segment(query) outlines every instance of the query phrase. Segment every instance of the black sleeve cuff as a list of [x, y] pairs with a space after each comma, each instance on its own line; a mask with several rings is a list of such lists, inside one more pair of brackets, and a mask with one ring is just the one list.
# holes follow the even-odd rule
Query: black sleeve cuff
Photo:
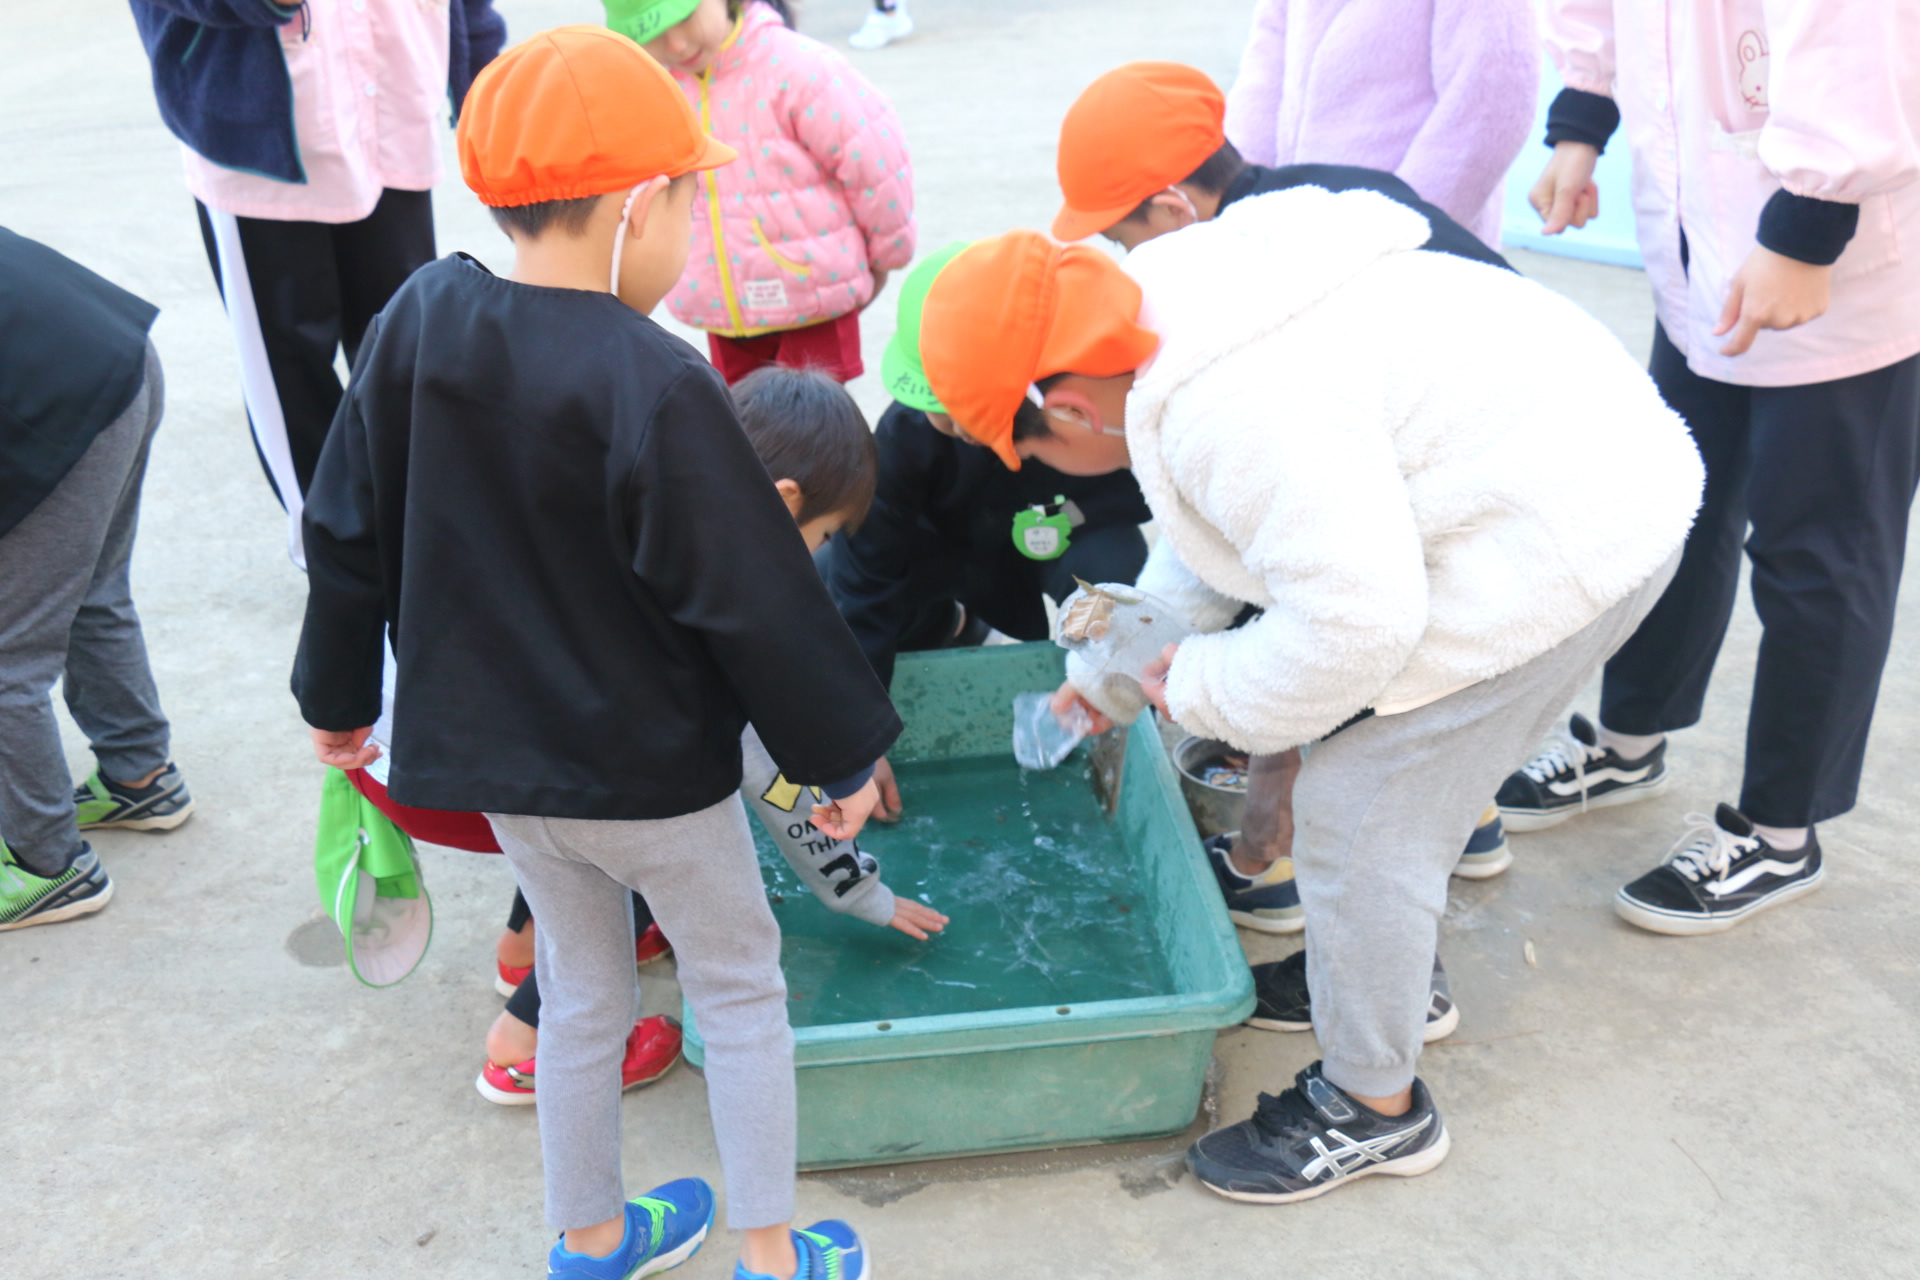
[[1545, 145], [1552, 147], [1563, 141], [1586, 143], [1603, 152], [1608, 141], [1619, 125], [1620, 115], [1616, 102], [1607, 96], [1564, 87], [1553, 101], [1548, 111]]
[[1759, 244], [1776, 253], [1812, 265], [1833, 265], [1857, 230], [1860, 206], [1797, 195], [1781, 189], [1769, 199], [1760, 216], [1757, 236]]
[[870, 764], [866, 768], [846, 779], [823, 785], [822, 790], [832, 799], [836, 801], [852, 796], [865, 786], [874, 774], [875, 765]]

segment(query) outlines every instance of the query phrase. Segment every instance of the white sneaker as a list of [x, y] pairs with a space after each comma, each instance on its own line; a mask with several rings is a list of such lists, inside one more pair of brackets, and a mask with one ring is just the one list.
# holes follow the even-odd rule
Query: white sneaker
[[875, 8], [868, 11], [862, 26], [848, 38], [849, 45], [858, 50], [877, 50], [912, 33], [914, 26], [903, 2], [890, 11]]

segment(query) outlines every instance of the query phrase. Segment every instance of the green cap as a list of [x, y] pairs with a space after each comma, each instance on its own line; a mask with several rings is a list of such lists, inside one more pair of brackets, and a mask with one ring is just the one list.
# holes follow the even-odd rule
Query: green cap
[[699, 0], [603, 0], [607, 26], [612, 30], [626, 36], [643, 45], [657, 38], [669, 28], [687, 19], [698, 6]]
[[926, 297], [934, 280], [951, 260], [973, 242], [956, 240], [922, 260], [904, 278], [898, 303], [896, 329], [883, 355], [881, 370], [883, 384], [894, 400], [911, 408], [930, 413], [945, 413], [945, 408], [933, 394], [924, 371], [919, 347], [922, 313]]

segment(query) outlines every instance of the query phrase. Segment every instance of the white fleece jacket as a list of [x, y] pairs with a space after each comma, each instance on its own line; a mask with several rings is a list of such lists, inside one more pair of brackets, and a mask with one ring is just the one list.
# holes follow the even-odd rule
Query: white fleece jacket
[[[1129, 394], [1126, 428], [1133, 469], [1162, 532], [1138, 585], [1184, 610], [1198, 632], [1181, 646], [1168, 678], [1169, 707], [1182, 726], [1248, 750], [1270, 753], [1319, 738], [1365, 708], [1411, 707], [1524, 664], [1578, 631], [1649, 578], [1682, 544], [1699, 503], [1704, 470], [1685, 427], [1611, 332], [1568, 300], [1512, 272], [1419, 248], [1429, 231], [1422, 216], [1374, 192], [1297, 188], [1235, 203], [1218, 219], [1156, 240], [1131, 254], [1125, 268], [1144, 288], [1143, 321], [1164, 344]], [[1245, 601], [1266, 611], [1244, 628], [1224, 630]]]

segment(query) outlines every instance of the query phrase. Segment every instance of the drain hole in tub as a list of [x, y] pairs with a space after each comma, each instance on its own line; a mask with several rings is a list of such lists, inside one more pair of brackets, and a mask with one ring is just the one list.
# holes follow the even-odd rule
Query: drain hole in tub
[[892, 1024], [889, 1022], [881, 1022], [876, 1025], [876, 1029], [880, 1031], [888, 1031], [892, 1029]]
[[1071, 1012], [1071, 1007], [1063, 1006], [1056, 1009], [1056, 1013], [1059, 1015], [1069, 1015]]

